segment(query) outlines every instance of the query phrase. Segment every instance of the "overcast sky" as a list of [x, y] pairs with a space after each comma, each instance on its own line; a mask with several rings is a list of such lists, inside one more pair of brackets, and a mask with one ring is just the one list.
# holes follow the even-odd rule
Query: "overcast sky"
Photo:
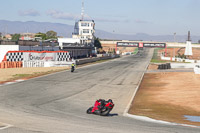
[[[146, 33], [152, 35], [172, 35], [175, 33], [178, 35], [186, 35], [189, 29], [192, 35], [200, 35], [200, 19], [199, 15], [200, 11], [200, 0], [85, 0], [85, 19], [93, 19], [96, 24], [96, 29], [103, 30], [110, 32], [118, 33], [123, 34], [127, 34]], [[30, 21], [47, 22], [60, 23], [74, 25], [75, 20], [81, 19], [81, 8], [82, 0], [6, 0], [2, 0], [0, 5], [0, 20], [21, 21]]]

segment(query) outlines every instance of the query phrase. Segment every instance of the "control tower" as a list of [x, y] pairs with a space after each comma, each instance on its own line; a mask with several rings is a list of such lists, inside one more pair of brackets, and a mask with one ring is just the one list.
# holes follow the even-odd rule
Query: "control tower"
[[95, 25], [94, 20], [85, 20], [84, 17], [84, 2], [82, 2], [82, 6], [81, 19], [77, 22], [75, 22], [74, 31], [72, 34], [72, 38], [79, 39], [80, 39], [80, 43], [85, 45], [86, 44], [93, 44], [94, 42], [94, 41]]

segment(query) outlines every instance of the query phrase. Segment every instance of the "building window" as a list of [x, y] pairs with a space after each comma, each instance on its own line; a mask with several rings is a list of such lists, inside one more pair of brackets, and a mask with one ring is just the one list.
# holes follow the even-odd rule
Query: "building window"
[[86, 27], [89, 26], [88, 23], [81, 23], [81, 27], [82, 26]]
[[83, 29], [83, 33], [89, 33], [89, 30], [87, 29]]

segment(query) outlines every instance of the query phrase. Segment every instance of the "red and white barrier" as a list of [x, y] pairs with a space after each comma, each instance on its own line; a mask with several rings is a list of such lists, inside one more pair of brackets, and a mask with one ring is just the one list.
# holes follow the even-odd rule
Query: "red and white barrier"
[[[4, 68], [21, 67], [45, 67], [60, 66], [64, 66], [70, 63], [70, 57], [69, 52], [65, 51], [8, 51], [4, 57], [4, 58], [2, 61], [0, 68]], [[10, 62], [12, 62], [11, 64], [13, 63], [13, 65], [10, 65], [9, 61]]]

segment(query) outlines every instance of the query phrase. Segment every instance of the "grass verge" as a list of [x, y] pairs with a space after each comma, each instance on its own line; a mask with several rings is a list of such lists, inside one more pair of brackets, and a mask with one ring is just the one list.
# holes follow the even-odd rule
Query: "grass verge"
[[[64, 69], [52, 70], [46, 71], [36, 72], [30, 73], [16, 74], [12, 75], [12, 77], [7, 79], [8, 80], [0, 81], [1, 84], [7, 82], [16, 80], [21, 79], [28, 79], [36, 77], [45, 75], [57, 72], [63, 71], [68, 69], [70, 68], [62, 68]], [[18, 69], [17, 67], [16, 70]]]

